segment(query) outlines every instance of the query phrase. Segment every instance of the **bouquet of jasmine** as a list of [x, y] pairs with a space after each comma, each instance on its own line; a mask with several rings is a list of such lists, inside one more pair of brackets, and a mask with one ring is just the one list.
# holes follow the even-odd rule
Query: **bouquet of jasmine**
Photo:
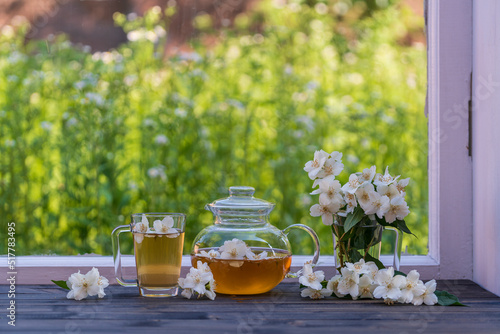
[[313, 188], [319, 187], [310, 194], [315, 195], [319, 194], [319, 203], [312, 206], [309, 213], [314, 217], [321, 217], [323, 223], [332, 227], [332, 232], [336, 240], [335, 249], [339, 262], [339, 272], [346, 262], [355, 263], [362, 259], [375, 262], [379, 268], [383, 268], [377, 253], [371, 254], [370, 249], [381, 241], [381, 234], [384, 227], [396, 229], [405, 233], [412, 234], [406, 225], [404, 219], [410, 212], [405, 199], [405, 188], [409, 182], [409, 178], [402, 179], [398, 176], [394, 177], [390, 175], [387, 167], [384, 174], [376, 173], [376, 165], [365, 169], [361, 172], [351, 174], [347, 183], [342, 186], [340, 182], [334, 178], [343, 171], [342, 153], [336, 151], [330, 154], [322, 150], [315, 152], [313, 160], [306, 163], [304, 170], [308, 173], [310, 179], [314, 180]]

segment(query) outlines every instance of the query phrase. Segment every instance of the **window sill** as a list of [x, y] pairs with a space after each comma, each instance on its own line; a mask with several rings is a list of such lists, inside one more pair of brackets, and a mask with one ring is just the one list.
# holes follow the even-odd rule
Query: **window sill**
[[[68, 278], [72, 273], [80, 271], [84, 273], [93, 267], [98, 268], [101, 274], [109, 279], [112, 284], [117, 284], [114, 278], [114, 268], [112, 256], [84, 255], [86, 256], [24, 256], [16, 257], [16, 267], [14, 271], [17, 284], [50, 284], [52, 280], [63, 280]], [[439, 278], [439, 263], [429, 256], [417, 255], [419, 256], [408, 256], [402, 256], [402, 265], [400, 270], [404, 272], [408, 272], [413, 269], [417, 269], [420, 273], [422, 279], [427, 280], [434, 278]], [[321, 256], [318, 262], [317, 269], [325, 272], [326, 277], [330, 277], [334, 275], [333, 260], [333, 256]], [[135, 261], [133, 255], [124, 255], [122, 259], [123, 271], [126, 278], [132, 278], [135, 274]], [[300, 255], [292, 256], [292, 271], [296, 271], [301, 268], [304, 262], [311, 260], [312, 256]], [[7, 260], [7, 256], [0, 256], [0, 264], [1, 272], [0, 277], [1, 282], [5, 282], [12, 271], [8, 271]], [[190, 257], [186, 255], [182, 260], [182, 276], [191, 266]], [[392, 256], [382, 256], [381, 259], [385, 266], [392, 266]]]

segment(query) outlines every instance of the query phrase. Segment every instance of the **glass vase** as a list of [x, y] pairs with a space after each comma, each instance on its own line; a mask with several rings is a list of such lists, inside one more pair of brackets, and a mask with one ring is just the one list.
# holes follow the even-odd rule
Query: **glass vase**
[[392, 246], [393, 266], [395, 270], [399, 270], [400, 266], [402, 243], [402, 233], [395, 228], [388, 226], [382, 226], [376, 220], [371, 220], [368, 216], [364, 216], [361, 221], [345, 233], [344, 225], [346, 217], [336, 215], [334, 223], [332, 226], [332, 232], [334, 251], [335, 266], [339, 272], [346, 262], [355, 263], [362, 259], [366, 262], [372, 261], [376, 263], [379, 268], [383, 266], [380, 260], [381, 248], [385, 233], [393, 233], [391, 242]]

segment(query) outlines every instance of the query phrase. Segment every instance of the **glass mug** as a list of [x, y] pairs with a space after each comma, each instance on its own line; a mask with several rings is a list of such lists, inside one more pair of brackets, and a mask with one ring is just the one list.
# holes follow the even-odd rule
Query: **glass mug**
[[[185, 215], [180, 213], [138, 213], [131, 215], [131, 224], [118, 226], [112, 231], [113, 254], [116, 280], [119, 284], [129, 287], [139, 286], [140, 295], [148, 297], [163, 297], [176, 296], [178, 292], [178, 280], [180, 275], [185, 231]], [[119, 236], [121, 232], [132, 232], [134, 240], [134, 250], [136, 265], [137, 279], [123, 279], [122, 274], [121, 258]]]

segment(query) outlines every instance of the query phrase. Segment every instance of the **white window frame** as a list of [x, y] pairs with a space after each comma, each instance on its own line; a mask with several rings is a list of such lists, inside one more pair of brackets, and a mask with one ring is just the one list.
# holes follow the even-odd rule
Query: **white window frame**
[[[469, 154], [469, 107], [472, 64], [472, 0], [426, 0], [428, 48], [428, 90], [427, 105], [429, 136], [428, 156], [429, 178], [429, 254], [420, 256], [404, 256], [401, 262], [401, 270], [406, 271], [418, 269], [423, 279], [439, 278], [444, 279], [471, 279], [473, 266], [472, 255], [472, 163]], [[49, 284], [51, 279], [65, 279], [70, 274], [79, 270], [84, 272], [94, 266], [99, 268], [103, 275], [110, 278], [115, 276], [112, 256], [18, 256], [17, 261], [17, 284]], [[320, 264], [329, 275], [333, 274], [333, 258], [329, 256], [321, 256]], [[126, 274], [133, 274], [134, 261], [133, 257], [126, 257], [123, 262]], [[8, 272], [6, 260], [1, 259], [0, 264], [0, 280], [5, 281]], [[309, 256], [294, 256], [292, 266], [300, 267]], [[184, 256], [183, 267], [191, 266], [189, 256]], [[383, 264], [392, 265], [392, 258], [382, 257]]]

